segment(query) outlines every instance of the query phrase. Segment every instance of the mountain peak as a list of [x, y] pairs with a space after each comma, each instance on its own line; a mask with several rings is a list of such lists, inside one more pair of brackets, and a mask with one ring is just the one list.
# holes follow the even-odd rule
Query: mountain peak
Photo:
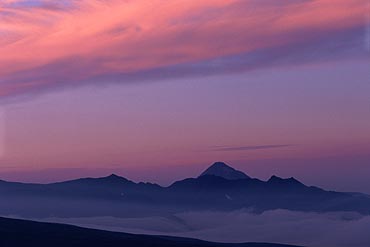
[[269, 180], [266, 182], [273, 183], [277, 184], [277, 183], [281, 184], [283, 183], [290, 184], [303, 185], [302, 183], [293, 177], [287, 178], [285, 179], [274, 175], [272, 176], [271, 176]]
[[284, 180], [282, 178], [275, 175], [272, 175], [269, 179], [268, 181], [270, 182], [275, 181], [279, 181]]
[[113, 182], [129, 182], [129, 180], [125, 178], [120, 176], [113, 173], [112, 174], [105, 177], [100, 178], [100, 179]]
[[233, 168], [229, 166], [223, 162], [216, 162], [213, 164], [203, 172], [200, 176], [209, 175], [217, 176], [222, 177], [226, 179], [232, 180], [241, 179], [246, 179], [251, 178], [244, 173]]
[[113, 173], [108, 176], [106, 177], [109, 178], [122, 178], [122, 177], [117, 175]]

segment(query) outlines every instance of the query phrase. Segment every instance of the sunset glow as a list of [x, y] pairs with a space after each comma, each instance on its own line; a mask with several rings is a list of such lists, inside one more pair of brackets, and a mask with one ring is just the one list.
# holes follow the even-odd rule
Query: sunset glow
[[299, 177], [308, 184], [324, 185], [331, 189], [355, 190], [369, 193], [370, 151], [370, 68], [368, 0], [291, 0], [279, 2], [272, 0], [170, 0], [127, 0], [0, 0], [0, 178], [12, 180], [46, 182], [78, 177], [104, 175], [115, 172], [136, 180], [143, 180], [169, 184], [176, 178], [182, 178], [196, 174], [214, 161], [226, 161], [256, 177], [267, 178], [273, 173]]

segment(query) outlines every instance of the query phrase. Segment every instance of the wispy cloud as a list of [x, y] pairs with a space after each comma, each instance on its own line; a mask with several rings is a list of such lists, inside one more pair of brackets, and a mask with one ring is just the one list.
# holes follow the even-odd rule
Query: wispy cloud
[[281, 144], [279, 145], [265, 145], [247, 146], [219, 146], [213, 147], [212, 146], [211, 151], [249, 151], [253, 150], [270, 149], [281, 148], [293, 146], [295, 145], [287, 144]]
[[226, 73], [272, 66], [283, 66], [327, 60], [335, 60], [346, 57], [363, 57], [364, 21], [367, 0], [344, 0], [288, 1], [278, 4], [274, 1], [236, 0], [219, 0], [189, 1], [175, 0], [170, 2], [157, 0], [150, 1], [142, 0], [132, 1], [102, 0], [58, 1], [31, 1], [7, 0], [0, 3], [0, 96], [8, 96], [27, 93], [32, 93], [60, 86], [72, 86], [89, 83], [99, 83], [114, 82], [125, 83], [137, 80], [152, 80], [158, 78]]

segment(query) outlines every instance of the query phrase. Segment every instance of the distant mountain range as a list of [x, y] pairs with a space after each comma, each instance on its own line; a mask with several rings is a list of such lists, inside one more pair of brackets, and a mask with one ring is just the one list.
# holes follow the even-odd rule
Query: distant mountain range
[[95, 178], [85, 178], [50, 184], [31, 184], [0, 181], [0, 214], [5, 215], [16, 215], [28, 217], [58, 217], [113, 216], [121, 217], [128, 216], [133, 217], [138, 216], [163, 215], [192, 210], [213, 210], [228, 211], [247, 208], [256, 213], [274, 209], [284, 209], [300, 211], [326, 212], [337, 211], [353, 211], [363, 214], [370, 214], [370, 197], [364, 194], [327, 191], [313, 186], [307, 186], [293, 178], [285, 179], [273, 176], [267, 181], [251, 178], [247, 175], [221, 162], [216, 162], [196, 178], [188, 178], [174, 183], [167, 187], [162, 187], [156, 184], [148, 183], [135, 183], [125, 178], [113, 174], [107, 177]]
[[173, 237], [141, 235], [113, 232], [89, 229], [68, 225], [49, 223], [43, 223], [30, 221], [0, 218], [0, 246], [15, 246], [20, 247], [24, 246], [31, 247], [81, 247], [85, 246], [92, 247], [115, 247], [119, 246], [132, 247], [295, 247], [291, 245], [260, 243], [250, 243], [232, 244], [208, 242], [194, 239]]

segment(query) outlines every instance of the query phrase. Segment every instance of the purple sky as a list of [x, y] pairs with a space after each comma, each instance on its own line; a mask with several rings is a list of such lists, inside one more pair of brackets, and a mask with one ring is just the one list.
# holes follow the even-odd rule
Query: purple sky
[[[271, 1], [175, 1], [171, 4], [153, 1], [163, 15], [157, 16], [145, 1], [123, 3], [119, 1], [64, 1], [62, 6], [53, 5], [53, 1], [16, 1], [0, 3], [0, 51], [3, 55], [0, 59], [0, 178], [20, 181], [47, 182], [86, 176], [103, 176], [114, 172], [136, 181], [151, 181], [165, 184], [190, 176], [195, 176], [215, 161], [224, 161], [254, 177], [265, 179], [274, 174], [286, 177], [293, 176], [307, 184], [332, 189], [370, 193], [370, 77], [369, 24], [367, 18], [366, 1], [313, 1], [288, 1], [282, 5]], [[96, 18], [104, 21], [97, 23]]]

